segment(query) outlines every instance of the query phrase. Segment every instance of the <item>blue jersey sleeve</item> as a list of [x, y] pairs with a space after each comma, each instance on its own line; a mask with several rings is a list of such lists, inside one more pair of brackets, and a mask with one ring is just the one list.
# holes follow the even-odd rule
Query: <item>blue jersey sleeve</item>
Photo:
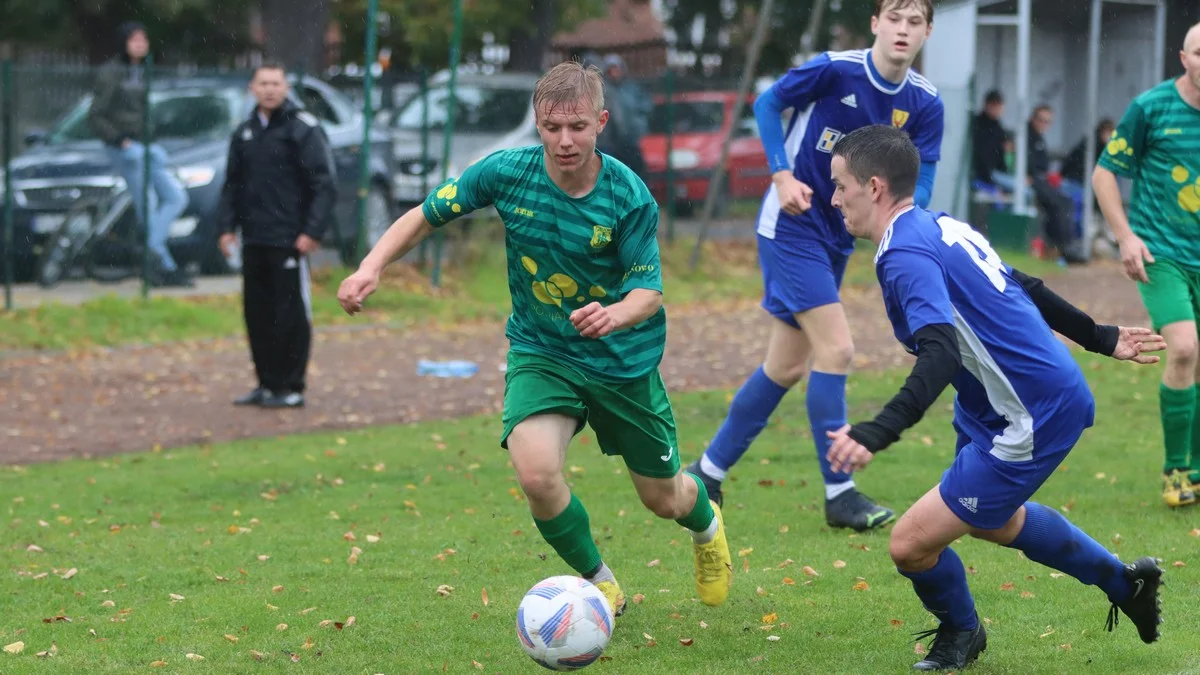
[[920, 170], [914, 195], [914, 201], [920, 208], [928, 208], [931, 198], [936, 176], [936, 162], [928, 161], [921, 162]]
[[912, 335], [925, 326], [936, 324], [955, 324], [952, 307], [942, 265], [932, 254], [910, 249], [893, 249], [885, 252], [878, 262], [878, 273], [883, 291], [890, 304], [900, 309], [905, 317], [908, 333]]
[[925, 107], [919, 120], [912, 130], [910, 135], [919, 152], [922, 162], [936, 162], [940, 160], [940, 155], [944, 129], [944, 107], [941, 97], [937, 96]]
[[785, 148], [782, 119], [782, 112], [790, 107], [795, 111], [802, 110], [826, 93], [828, 77], [827, 73], [832, 62], [827, 54], [823, 53], [800, 66], [791, 69], [755, 100], [754, 109], [760, 136], [766, 152], [769, 167], [772, 173], [792, 168]]

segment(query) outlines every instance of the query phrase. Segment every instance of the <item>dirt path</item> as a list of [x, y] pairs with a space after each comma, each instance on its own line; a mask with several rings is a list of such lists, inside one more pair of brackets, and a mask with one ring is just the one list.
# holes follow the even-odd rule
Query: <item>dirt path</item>
[[[378, 329], [317, 333], [311, 369], [309, 403], [304, 411], [237, 410], [229, 401], [253, 384], [248, 351], [241, 339], [127, 349], [76, 355], [21, 357], [0, 361], [0, 463], [19, 463], [98, 455], [249, 437], [450, 417], [499, 410], [503, 388], [502, 366], [507, 345], [501, 325], [483, 325], [450, 331], [400, 332]], [[671, 390], [737, 386], [760, 361], [767, 323], [756, 303], [745, 303], [712, 313], [672, 311], [663, 374]], [[1058, 292], [1106, 322], [1144, 323], [1146, 318], [1135, 289], [1111, 263], [1097, 263], [1056, 276], [1050, 283]], [[858, 370], [899, 365], [908, 358], [894, 340], [876, 289], [850, 289], [844, 297], [855, 338]], [[478, 375], [462, 381], [415, 376], [416, 362], [420, 359], [472, 359], [480, 364]]]

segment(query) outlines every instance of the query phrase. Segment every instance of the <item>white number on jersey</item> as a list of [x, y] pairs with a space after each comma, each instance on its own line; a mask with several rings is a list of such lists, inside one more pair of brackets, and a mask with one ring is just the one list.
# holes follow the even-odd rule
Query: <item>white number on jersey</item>
[[992, 248], [984, 236], [967, 224], [944, 215], [936, 221], [941, 229], [943, 242], [949, 246], [960, 245], [971, 259], [984, 273], [1000, 293], [1005, 290], [1007, 283], [1000, 257]]

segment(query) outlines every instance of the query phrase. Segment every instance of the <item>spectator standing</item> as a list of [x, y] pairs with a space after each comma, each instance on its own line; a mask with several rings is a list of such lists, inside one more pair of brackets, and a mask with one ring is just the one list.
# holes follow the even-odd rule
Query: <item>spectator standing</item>
[[305, 377], [311, 344], [311, 300], [307, 256], [318, 249], [336, 199], [335, 169], [328, 141], [316, 117], [290, 101], [285, 67], [272, 61], [256, 68], [250, 86], [257, 103], [249, 118], [236, 129], [231, 140], [218, 220], [221, 250], [228, 256], [241, 232], [244, 317], [259, 386], [234, 403], [272, 408], [292, 408], [304, 406]]
[[131, 193], [139, 221], [148, 229], [148, 246], [157, 258], [157, 271], [150, 281], [159, 286], [190, 286], [194, 283], [186, 271], [178, 267], [167, 246], [171, 223], [182, 215], [188, 204], [187, 192], [167, 168], [168, 157], [161, 145], [152, 142], [149, 147], [151, 212], [148, 216], [144, 211], [143, 198], [147, 138], [142, 137], [146, 124], [146, 71], [145, 62], [150, 46], [145, 27], [138, 22], [129, 22], [122, 25], [119, 31], [121, 53], [101, 67], [94, 88], [94, 97], [89, 113], [89, 126], [104, 143], [109, 159], [122, 177]]
[[973, 145], [973, 173], [976, 180], [996, 184], [1011, 190], [1011, 176], [1006, 161], [1006, 152], [1007, 134], [1000, 121], [1004, 111], [1005, 102], [1000, 91], [991, 89], [986, 95], [983, 109], [976, 115], [972, 131]]

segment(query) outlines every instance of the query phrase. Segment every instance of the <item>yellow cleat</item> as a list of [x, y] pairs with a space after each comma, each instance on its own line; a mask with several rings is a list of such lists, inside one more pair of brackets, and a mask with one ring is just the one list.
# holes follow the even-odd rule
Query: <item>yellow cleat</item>
[[626, 606], [626, 599], [617, 582], [615, 581], [603, 581], [595, 584], [598, 589], [604, 594], [608, 601], [614, 617], [620, 616], [624, 613]]
[[727, 598], [733, 579], [733, 568], [720, 507], [715, 502], [711, 502], [718, 525], [717, 531], [712, 541], [704, 544], [694, 544], [696, 590], [703, 603], [710, 606], [720, 606]]
[[1175, 470], [1163, 476], [1163, 500], [1166, 505], [1173, 508], [1183, 506], [1194, 505], [1197, 501], [1194, 485], [1190, 482], [1187, 471]]

